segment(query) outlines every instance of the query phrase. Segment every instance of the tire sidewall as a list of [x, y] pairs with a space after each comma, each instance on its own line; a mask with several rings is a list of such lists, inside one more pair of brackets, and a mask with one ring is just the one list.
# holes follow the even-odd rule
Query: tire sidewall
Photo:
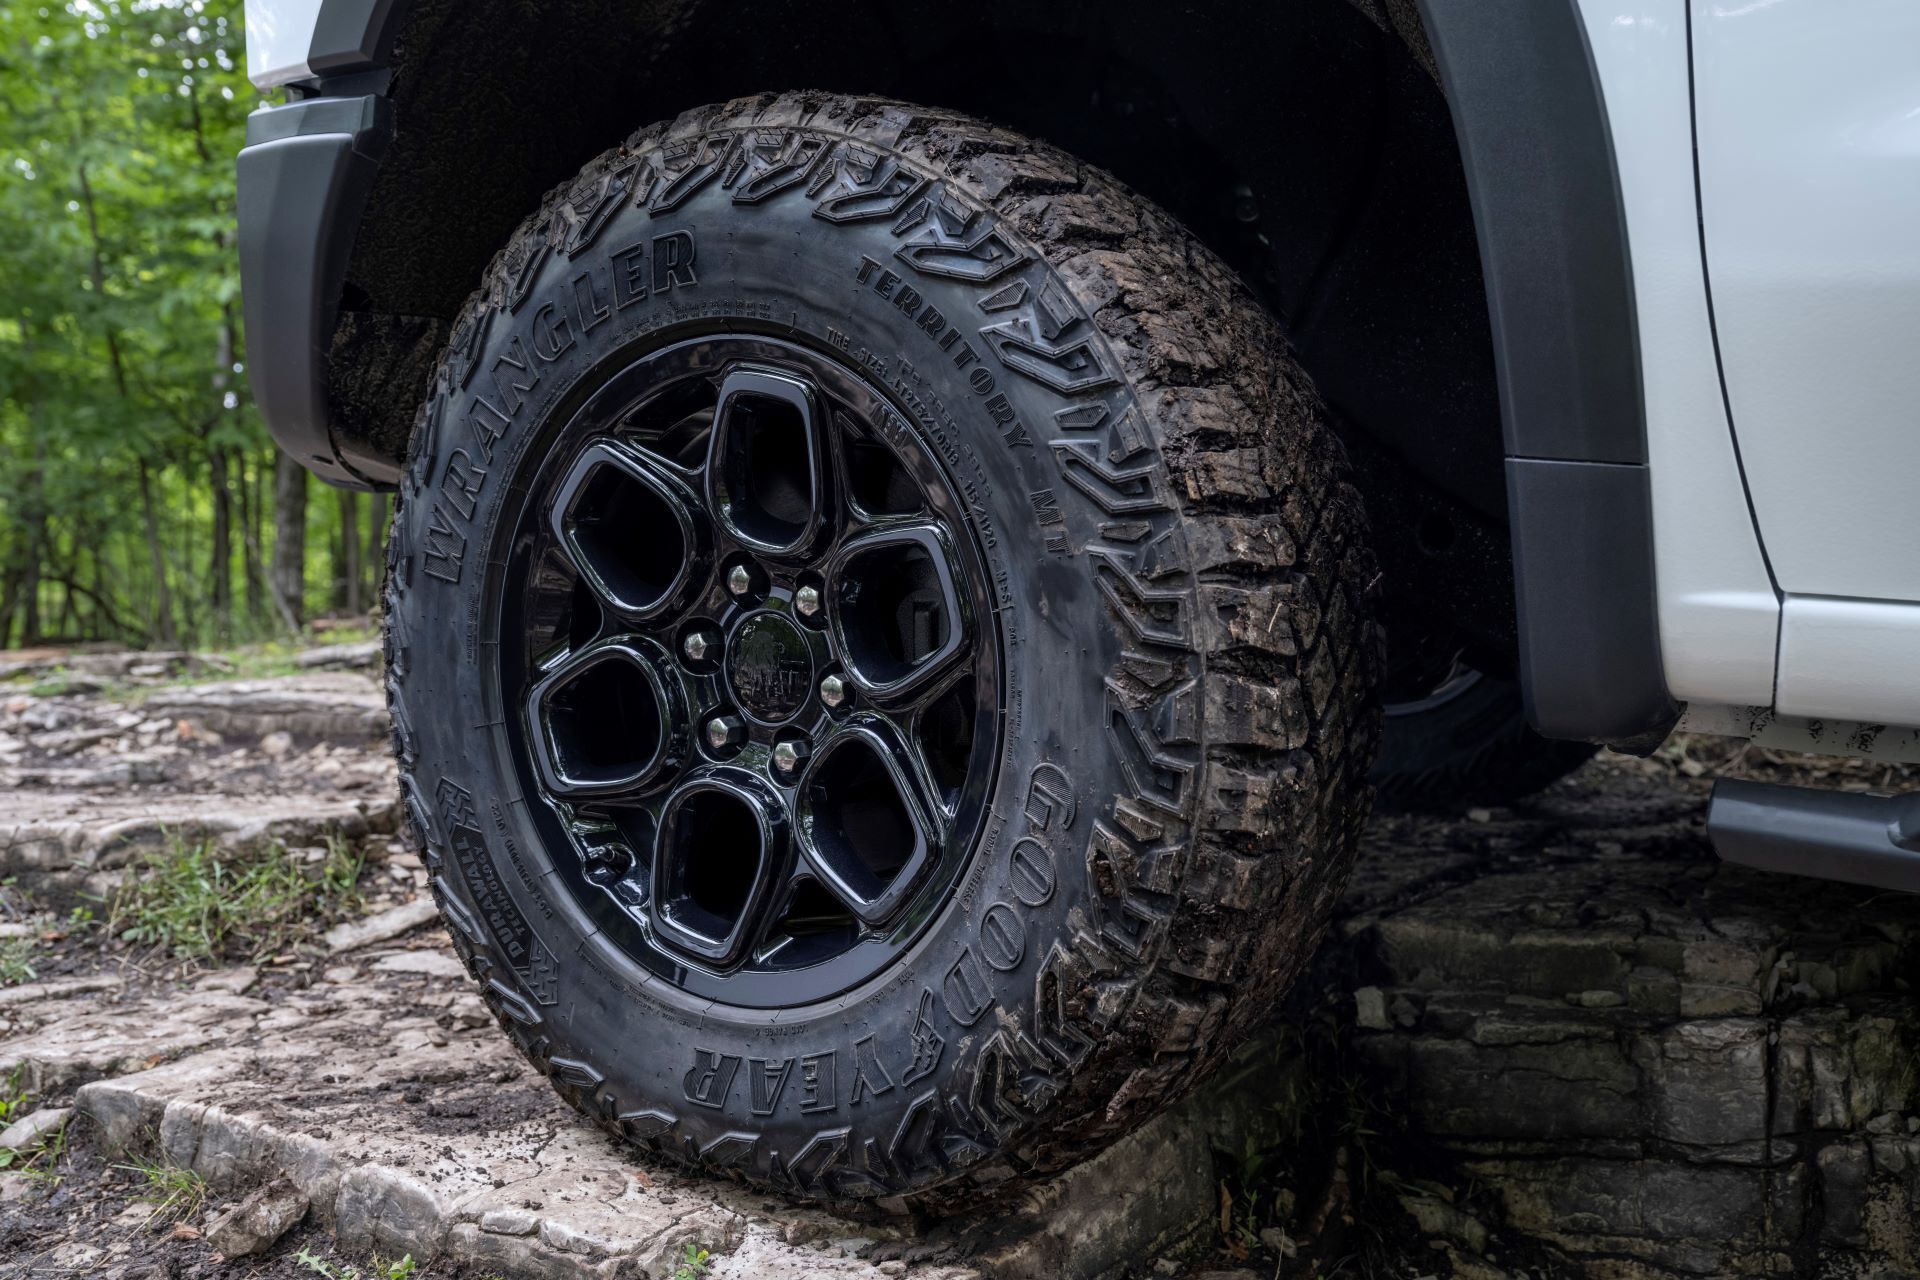
[[[803, 183], [744, 200], [750, 179], [705, 181], [668, 207], [636, 198], [639, 170], [603, 187], [583, 220], [577, 195], [550, 206], [494, 270], [491, 304], [458, 328], [410, 470], [393, 626], [405, 636], [403, 755], [411, 754], [415, 812], [443, 854], [442, 898], [495, 1008], [528, 1052], [589, 1114], [644, 1143], [816, 1194], [871, 1195], [919, 1189], [1001, 1151], [1046, 1110], [1099, 1043], [1091, 1011], [1058, 1008], [1061, 979], [1101, 969], [1118, 992], [1151, 968], [1154, 913], [1127, 915], [1129, 873], [1104, 876], [1100, 816], [1126, 795], [1157, 811], [1174, 807], [1137, 786], [1140, 758], [1106, 687], [1126, 648], [1094, 549], [1118, 523], [1076, 459], [1105, 459], [1111, 425], [1133, 409], [1124, 376], [1059, 275], [1008, 230], [982, 248], [994, 220], [930, 178], [888, 214], [833, 222]], [[885, 392], [941, 461], [970, 512], [993, 598], [975, 602], [976, 622], [999, 631], [1003, 720], [986, 819], [963, 877], [910, 952], [889, 972], [823, 1003], [776, 1012], [711, 1006], [652, 976], [596, 927], [563, 883], [537, 822], [511, 751], [508, 718], [518, 712], [495, 678], [503, 568], [527, 484], [550, 454], [575, 447], [562, 424], [589, 388], [651, 346], [711, 332], [751, 332], [830, 352]], [[1100, 382], [1061, 390], [1087, 371], [1017, 372], [985, 331], [998, 326], [1051, 349], [1076, 338]], [[1133, 513], [1127, 543], [1179, 534], [1172, 509]], [[1065, 431], [1082, 422], [1107, 423], [1092, 454]], [[974, 254], [1016, 254], [1004, 270]], [[902, 247], [941, 246], [915, 263]]]

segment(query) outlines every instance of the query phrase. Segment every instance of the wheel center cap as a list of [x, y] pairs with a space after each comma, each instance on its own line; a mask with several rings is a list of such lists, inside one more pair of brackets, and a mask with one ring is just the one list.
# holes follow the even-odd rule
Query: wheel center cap
[[812, 647], [798, 626], [783, 614], [763, 610], [750, 615], [738, 625], [727, 654], [728, 680], [741, 706], [756, 718], [765, 721], [782, 721], [801, 709], [811, 692], [814, 673]]

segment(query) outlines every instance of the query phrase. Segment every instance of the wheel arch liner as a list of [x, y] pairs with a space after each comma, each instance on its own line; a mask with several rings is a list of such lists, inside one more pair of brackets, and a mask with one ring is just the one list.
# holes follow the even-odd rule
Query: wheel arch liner
[[1666, 731], [1678, 715], [1664, 682], [1658, 637], [1645, 421], [1626, 228], [1606, 116], [1583, 26], [1572, 0], [1418, 0], [1441, 73], [1467, 178], [1480, 247], [1500, 395], [1516, 582], [1522, 687], [1530, 722], [1545, 736], [1620, 742]]

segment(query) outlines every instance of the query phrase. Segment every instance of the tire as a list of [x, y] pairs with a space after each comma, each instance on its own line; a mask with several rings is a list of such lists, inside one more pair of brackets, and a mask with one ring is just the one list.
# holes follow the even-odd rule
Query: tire
[[1598, 749], [1592, 744], [1543, 738], [1527, 725], [1519, 684], [1463, 668], [1426, 698], [1387, 704], [1380, 752], [1373, 771], [1380, 807], [1407, 812], [1447, 812], [1473, 805], [1507, 804], [1538, 792], [1583, 765]]
[[[404, 794], [457, 948], [505, 1029], [565, 1098], [602, 1126], [671, 1159], [797, 1196], [940, 1211], [1007, 1192], [1096, 1152], [1178, 1098], [1270, 1011], [1319, 941], [1368, 808], [1378, 647], [1361, 505], [1308, 383], [1246, 288], [1163, 213], [1059, 151], [956, 115], [868, 99], [796, 94], [737, 100], [647, 128], [589, 165], [516, 232], [462, 312], [414, 430], [386, 579], [387, 687]], [[904, 711], [852, 747], [847, 726], [881, 704], [900, 652], [908, 675], [953, 660], [958, 722]], [[606, 638], [670, 598], [720, 618], [675, 624], [675, 650]], [[896, 501], [932, 524], [918, 551], [875, 550], [873, 512]], [[665, 760], [682, 770], [666, 798], [556, 799], [638, 779]], [[841, 540], [825, 570], [740, 548], [807, 545], [809, 519]], [[717, 687], [739, 715], [700, 712], [698, 739], [674, 715]], [[904, 882], [913, 909], [869, 929], [860, 914]], [[666, 463], [712, 449], [705, 500]], [[881, 606], [897, 582], [920, 603]], [[837, 656], [853, 690], [821, 675]], [[788, 801], [778, 768], [802, 771]]]

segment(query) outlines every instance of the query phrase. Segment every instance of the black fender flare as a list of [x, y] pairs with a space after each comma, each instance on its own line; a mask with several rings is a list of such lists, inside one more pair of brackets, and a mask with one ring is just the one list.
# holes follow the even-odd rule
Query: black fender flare
[[[379, 76], [408, 0], [322, 0], [306, 62], [323, 87], [316, 95], [299, 91], [287, 104], [254, 112], [248, 119], [247, 142], [236, 160], [236, 204], [248, 372], [254, 399], [278, 445], [332, 485], [360, 489], [391, 486], [399, 476], [393, 462], [354, 446], [333, 431], [327, 393], [328, 354], [353, 243], [380, 159], [392, 137], [392, 116]], [[327, 92], [327, 80], [335, 80], [341, 92]]]
[[1460, 145], [1483, 267], [1501, 407], [1520, 644], [1519, 671], [1530, 724], [1548, 737], [1627, 743], [1665, 735], [1679, 713], [1665, 685], [1659, 645], [1645, 415], [1627, 228], [1602, 92], [1576, 0], [1418, 0]]

